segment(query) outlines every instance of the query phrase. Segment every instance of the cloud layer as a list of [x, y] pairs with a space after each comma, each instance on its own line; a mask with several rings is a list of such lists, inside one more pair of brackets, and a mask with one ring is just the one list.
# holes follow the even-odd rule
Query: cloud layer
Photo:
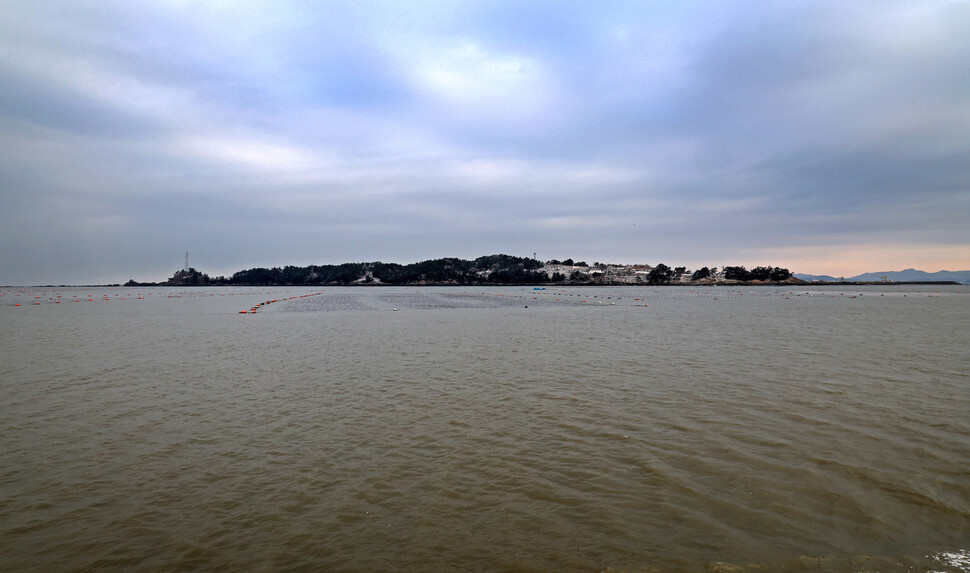
[[879, 268], [970, 268], [970, 85], [970, 4], [962, 2], [574, 2], [329, 2], [172, 2], [8, 3], [0, 23], [0, 209], [0, 284], [24, 284], [162, 280], [180, 266], [186, 249], [197, 268], [216, 275], [254, 266], [377, 260], [407, 262], [444, 256], [472, 257], [492, 253], [686, 265], [773, 264], [801, 272], [851, 275]]

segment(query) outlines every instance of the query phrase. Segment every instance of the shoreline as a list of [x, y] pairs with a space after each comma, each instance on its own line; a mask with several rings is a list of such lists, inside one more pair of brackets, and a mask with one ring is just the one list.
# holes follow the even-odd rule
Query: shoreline
[[262, 283], [242, 284], [185, 285], [162, 283], [105, 284], [15, 285], [0, 285], [0, 288], [82, 288], [163, 287], [198, 288], [240, 287], [312, 287], [316, 288], [339, 287], [383, 288], [394, 287], [463, 287], [467, 288], [488, 287], [539, 287], [543, 288], [578, 287], [719, 287], [723, 286], [736, 287], [775, 287], [796, 286], [800, 287], [823, 286], [909, 286], [915, 285], [932, 286], [968, 286], [956, 281], [822, 281], [746, 282], [734, 281], [700, 282], [636, 283], [617, 281], [562, 283], [496, 283], [490, 282], [461, 284], [450, 282], [419, 281], [406, 283], [335, 283], [307, 285], [303, 284]]

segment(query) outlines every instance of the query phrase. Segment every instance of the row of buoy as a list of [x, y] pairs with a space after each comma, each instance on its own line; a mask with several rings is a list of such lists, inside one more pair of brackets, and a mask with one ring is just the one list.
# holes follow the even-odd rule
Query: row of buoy
[[60, 304], [64, 302], [105, 302], [139, 300], [169, 298], [167, 299], [184, 298], [244, 295], [250, 296], [254, 294], [273, 294], [273, 291], [253, 292], [236, 292], [224, 293], [181, 291], [178, 292], [138, 293], [126, 293], [104, 294], [97, 296], [91, 293], [83, 294], [71, 294], [65, 295], [51, 292], [51, 296], [35, 295], [31, 292], [12, 292], [0, 293], [0, 297], [6, 297], [6, 306], [20, 307], [25, 305], [34, 306], [39, 306], [43, 304]]
[[[505, 294], [485, 292], [481, 292], [482, 295], [515, 298], [525, 298], [521, 295]], [[573, 303], [590, 303], [588, 298], [582, 300], [572, 301], [564, 301], [560, 298], [555, 298], [555, 301]], [[610, 302], [610, 306], [615, 306], [616, 302]], [[533, 296], [532, 300], [538, 300], [538, 297]], [[541, 294], [552, 294], [551, 293], [542, 292]], [[602, 299], [597, 303], [602, 305]], [[570, 294], [566, 296], [575, 296]], [[645, 304], [641, 306], [649, 306]], [[633, 305], [637, 307], [641, 305]], [[593, 298], [597, 298], [595, 295]]]
[[[746, 292], [739, 289], [730, 289], [725, 291], [722, 291], [718, 294], [734, 297], [744, 296], [748, 294], [755, 296], [766, 296], [779, 295], [784, 296], [785, 300], [790, 300], [792, 296], [801, 296], [801, 294], [790, 291], [786, 294], [782, 292], [777, 292], [763, 293], [750, 291]], [[560, 292], [566, 296], [579, 298], [574, 302], [589, 303], [590, 296], [579, 293], [569, 293], [564, 290], [558, 290], [558, 292], [552, 291], [537, 293], [544, 295], [552, 295], [554, 296]], [[693, 290], [687, 293], [692, 296], [710, 296], [713, 294], [710, 290], [701, 292]], [[517, 295], [481, 292], [482, 295], [516, 297]], [[597, 299], [597, 298], [609, 300], [612, 296], [598, 295], [594, 295], [590, 298]], [[648, 297], [633, 297], [633, 300], [639, 302], [648, 300]], [[848, 298], [855, 298], [864, 296], [863, 292], [856, 295], [848, 295]], [[838, 293], [838, 296], [846, 296], [848, 293]], [[804, 293], [809, 296], [815, 296], [815, 293]], [[719, 296], [712, 296], [713, 300], [718, 300]], [[555, 301], [563, 302], [561, 298], [555, 298]], [[538, 296], [532, 296], [533, 300], [538, 300]], [[603, 300], [599, 300], [598, 303], [603, 305]], [[620, 294], [619, 292], [610, 293], [614, 295]], [[622, 297], [617, 296], [617, 300], [622, 300]], [[928, 294], [928, 296], [933, 298], [934, 294]], [[837, 296], [834, 294], [827, 295], [831, 297]], [[612, 301], [609, 305], [616, 305]], [[641, 306], [648, 306], [646, 303]], [[523, 298], [521, 295], [517, 298]]]
[[243, 310], [238, 313], [243, 314], [254, 314], [263, 307], [281, 301], [292, 300], [325, 294], [322, 292], [313, 293], [290, 297], [283, 299], [275, 299], [263, 302], [257, 305], [252, 307], [248, 310]]
[[[121, 300], [127, 300], [129, 297], [116, 297], [118, 298], [113, 299], [106, 296], [96, 298], [88, 296], [90, 298], [77, 297], [69, 298], [66, 302], [93, 302], [96, 300], [102, 301]], [[53, 297], [49, 297], [45, 302], [48, 304], [60, 304], [66, 301], [60, 300], [62, 296], [58, 296], [58, 299], [54, 299]], [[43, 303], [35, 300], [31, 305], [40, 305]], [[137, 300], [145, 300], [144, 296], [138, 296]], [[11, 306], [20, 306], [20, 303], [15, 303]], [[35, 297], [36, 300], [42, 297]]]

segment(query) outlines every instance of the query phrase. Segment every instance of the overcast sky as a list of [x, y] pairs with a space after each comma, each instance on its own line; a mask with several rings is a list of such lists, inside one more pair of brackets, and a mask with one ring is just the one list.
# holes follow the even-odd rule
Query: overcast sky
[[928, 271], [970, 269], [970, 3], [939, 1], [617, 1], [345, 2], [223, 1], [0, 1], [0, 284], [95, 283], [164, 280], [181, 267], [188, 249], [191, 265], [213, 276], [253, 267], [384, 260], [404, 263], [449, 256], [468, 258], [495, 253], [618, 263], [666, 263], [673, 266], [775, 265], [806, 273], [845, 275], [913, 267]]

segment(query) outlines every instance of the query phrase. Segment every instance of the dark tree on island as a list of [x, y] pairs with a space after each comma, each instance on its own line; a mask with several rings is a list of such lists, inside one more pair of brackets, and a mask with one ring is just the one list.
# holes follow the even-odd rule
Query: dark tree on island
[[792, 277], [792, 273], [787, 269], [776, 267], [771, 267], [759, 266], [749, 271], [743, 266], [730, 266], [724, 268], [724, 278], [728, 280], [735, 280], [744, 282], [757, 281], [768, 282], [766, 281], [779, 282], [787, 280]]
[[648, 280], [650, 284], [668, 284], [674, 276], [674, 270], [661, 262], [648, 273]]
[[770, 280], [776, 282], [780, 282], [785, 281], [790, 279], [794, 276], [788, 269], [777, 267], [773, 267], [769, 276]]
[[716, 273], [716, 268], [713, 270], [705, 266], [700, 269], [696, 270], [691, 276], [691, 280], [694, 281], [705, 279], [710, 277]]

